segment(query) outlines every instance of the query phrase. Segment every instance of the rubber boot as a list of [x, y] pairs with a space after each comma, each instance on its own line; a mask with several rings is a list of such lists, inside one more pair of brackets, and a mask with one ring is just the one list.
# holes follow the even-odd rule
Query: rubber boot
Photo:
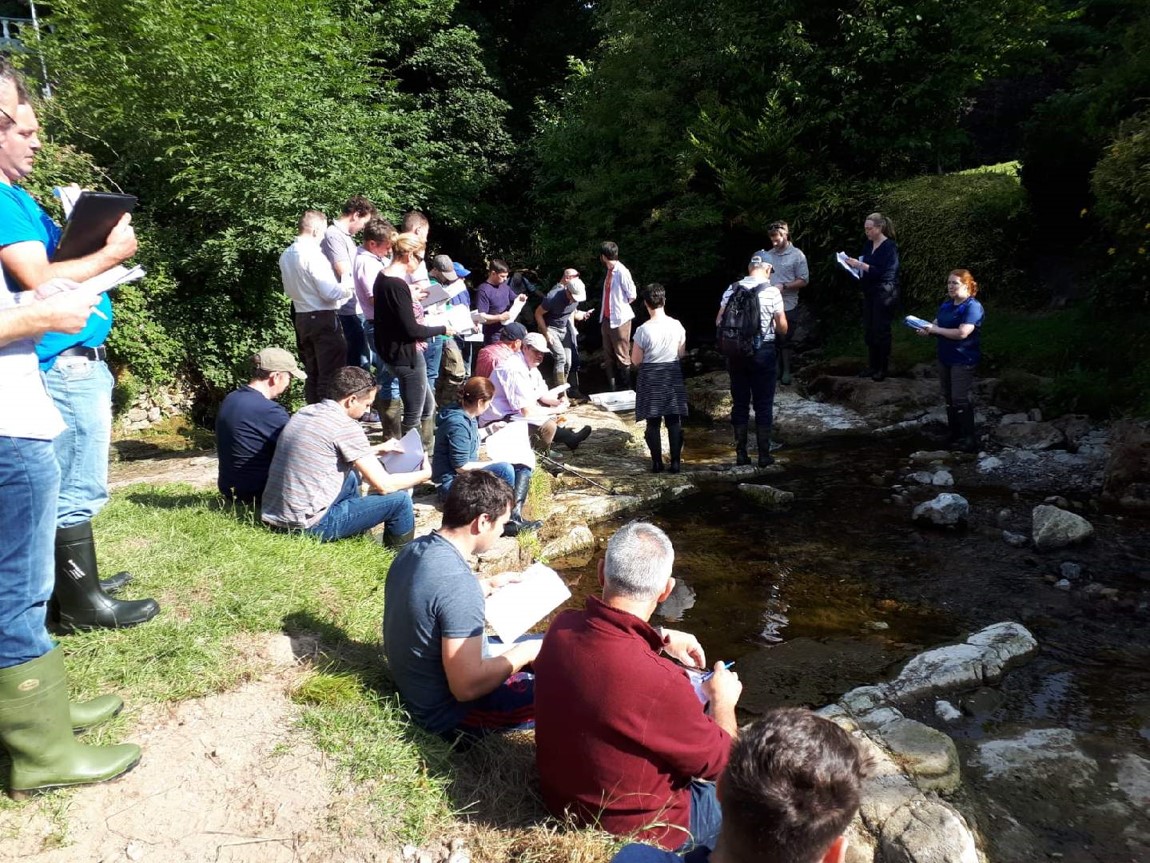
[[606, 375], [606, 392], [612, 392], [617, 391], [616, 383], [616, 379], [614, 375], [610, 373]]
[[565, 445], [573, 452], [578, 448], [581, 443], [589, 437], [592, 431], [589, 425], [583, 427], [580, 431], [574, 432], [564, 427], [558, 427], [554, 436], [554, 440]]
[[560, 373], [556, 371], [553, 375], [553, 387], [563, 386], [561, 385], [568, 383], [568, 375], [564, 372]]
[[881, 350], [877, 352], [877, 361], [872, 379], [877, 382], [881, 382], [887, 378], [889, 366], [889, 349], [885, 350]]
[[872, 347], [868, 346], [868, 362], [866, 368], [857, 373], [855, 377], [862, 378], [871, 378], [875, 374], [878, 367], [878, 358], [876, 350]]
[[979, 443], [975, 426], [974, 410], [972, 404], [956, 408], [961, 435], [956, 442], [955, 448], [966, 453], [974, 453], [978, 451]]
[[736, 466], [744, 466], [752, 464], [747, 451], [748, 435], [748, 425], [733, 425], [736, 459]]
[[35, 793], [52, 789], [102, 782], [119, 777], [134, 767], [140, 760], [141, 752], [137, 745], [91, 746], [75, 741], [70, 718], [65, 669], [61, 650], [57, 648], [34, 660], [0, 670], [0, 739], [12, 757], [9, 793], [14, 800], [22, 800]]
[[59, 607], [59, 628], [66, 632], [84, 629], [103, 628], [121, 628], [141, 624], [153, 618], [160, 611], [159, 606], [153, 599], [135, 600], [121, 600], [110, 597], [100, 588], [91, 521], [56, 530], [55, 565], [56, 576], [54, 597]]
[[431, 454], [434, 449], [434, 434], [435, 424], [434, 415], [420, 421], [420, 436], [423, 447], [425, 453]]
[[948, 449], [954, 447], [962, 435], [961, 422], [958, 408], [947, 405], [948, 434], [943, 445]]
[[542, 526], [542, 521], [526, 520], [522, 512], [530, 492], [531, 473], [527, 471], [516, 471], [514, 484], [515, 504], [510, 517], [504, 528], [503, 535], [513, 537], [523, 532], [539, 530]]
[[684, 438], [682, 425], [679, 423], [669, 427], [668, 432], [670, 456], [670, 461], [668, 469], [669, 473], [676, 474], [680, 473], [681, 467], [681, 454]]
[[126, 571], [120, 571], [108, 579], [99, 581], [102, 590], [109, 595], [114, 595], [118, 593], [129, 583], [133, 580], [133, 575]]
[[626, 373], [627, 389], [637, 392], [638, 367], [632, 365], [627, 367]]
[[758, 452], [758, 467], [765, 467], [774, 464], [774, 459], [770, 452], [770, 444], [771, 426], [756, 426], [756, 440]]
[[122, 711], [124, 704], [123, 700], [117, 696], [109, 694], [97, 697], [88, 701], [80, 702], [69, 702], [70, 723], [73, 731], [79, 733], [101, 724], [115, 717]]
[[585, 399], [580, 387], [579, 374], [576, 370], [567, 374], [567, 381], [570, 385], [567, 394], [569, 399], [573, 401]]
[[781, 385], [788, 385], [792, 384], [791, 364], [793, 349], [789, 347], [784, 347], [779, 350], [778, 356], [779, 358], [779, 375], [778, 380]]
[[402, 421], [403, 405], [401, 399], [381, 398], [377, 397], [373, 406], [379, 417], [383, 440], [397, 439], [402, 436]]
[[650, 454], [652, 462], [651, 472], [656, 473], [664, 472], [664, 465], [662, 455], [662, 449], [660, 429], [658, 425], [649, 425], [645, 431], [644, 438]]
[[414, 537], [415, 533], [414, 529], [403, 534], [397, 535], [390, 534], [385, 532], [383, 539], [383, 544], [389, 548], [394, 549], [399, 549], [411, 542]]

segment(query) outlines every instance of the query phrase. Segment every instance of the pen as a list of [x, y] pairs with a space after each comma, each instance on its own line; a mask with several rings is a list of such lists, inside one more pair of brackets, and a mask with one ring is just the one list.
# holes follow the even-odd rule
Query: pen
[[[709, 680], [713, 676], [714, 672], [713, 670], [707, 672], [702, 675], [700, 679], [704, 681]], [[735, 661], [729, 661], [723, 663], [723, 667], [728, 670], [735, 664]]]

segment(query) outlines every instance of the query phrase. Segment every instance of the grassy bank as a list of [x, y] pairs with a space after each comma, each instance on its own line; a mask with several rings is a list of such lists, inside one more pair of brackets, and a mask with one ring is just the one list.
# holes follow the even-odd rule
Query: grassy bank
[[[1070, 412], [1087, 413], [1099, 419], [1127, 415], [1150, 416], [1150, 314], [1099, 316], [1092, 307], [1080, 306], [1057, 311], [1025, 312], [988, 306], [982, 334], [983, 362], [979, 373], [1003, 380], [1009, 388], [1027, 390], [1019, 394], [1052, 415]], [[898, 373], [920, 363], [934, 363], [936, 356], [934, 340], [918, 337], [908, 328], [896, 322], [891, 367]], [[861, 363], [866, 355], [860, 320], [839, 318], [829, 324], [825, 353], [828, 358], [857, 357]], [[1043, 384], [1025, 379], [1029, 374], [1051, 379]], [[929, 318], [934, 316], [929, 310], [916, 309], [913, 313]]]
[[[547, 820], [534, 790], [533, 742], [530, 735], [488, 741], [464, 755], [413, 727], [398, 701], [380, 654], [383, 586], [392, 553], [366, 537], [324, 545], [310, 538], [272, 533], [258, 526], [251, 510], [221, 506], [213, 493], [175, 486], [134, 486], [116, 493], [96, 522], [101, 569], [107, 574], [126, 567], [137, 575], [130, 595], [156, 597], [164, 608], [159, 618], [130, 630], [86, 632], [61, 638], [75, 697], [119, 691], [133, 710], [150, 703], [174, 702], [229, 690], [271, 671], [263, 646], [276, 633], [291, 635], [294, 652], [309, 668], [292, 690], [303, 728], [336, 765], [337, 781], [355, 787], [364, 810], [356, 816], [384, 850], [464, 834], [474, 860], [607, 860], [616, 842], [594, 831], [566, 830]], [[122, 717], [92, 736], [97, 740], [132, 739], [131, 717]], [[53, 794], [38, 804], [0, 804], [52, 806], [80, 791]], [[62, 808], [58, 822], [66, 845], [67, 816]]]

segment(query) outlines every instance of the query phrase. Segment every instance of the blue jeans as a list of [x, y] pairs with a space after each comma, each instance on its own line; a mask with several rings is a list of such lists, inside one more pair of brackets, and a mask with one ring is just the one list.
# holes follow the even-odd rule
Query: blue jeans
[[60, 472], [60, 492], [56, 511], [58, 527], [68, 527], [90, 521], [108, 501], [107, 483], [108, 461], [111, 433], [111, 397], [114, 380], [105, 362], [78, 357], [60, 357], [45, 377], [46, 387], [68, 428], [53, 441]]
[[689, 828], [692, 836], [679, 850], [685, 851], [695, 846], [703, 845], [713, 849], [722, 823], [722, 812], [716, 793], [716, 787], [714, 783], [693, 779], [690, 786], [690, 805]]
[[304, 530], [324, 541], [332, 541], [364, 533], [383, 522], [387, 537], [399, 537], [414, 530], [414, 516], [411, 498], [407, 491], [399, 491], [384, 495], [377, 494], [359, 495], [359, 476], [354, 470], [349, 470], [340, 493], [319, 522]]
[[56, 505], [60, 483], [60, 470], [53, 452], [53, 442], [0, 436], [0, 495], [3, 499], [4, 517], [0, 521], [0, 669], [34, 660], [52, 649], [53, 643], [45, 627], [46, 608], [54, 587], [54, 544], [56, 525]]
[[434, 337], [429, 340], [427, 348], [424, 354], [429, 391], [434, 394], [441, 367], [444, 344], [444, 337]]
[[347, 347], [347, 365], [360, 367], [370, 371], [371, 356], [369, 352], [365, 326], [364, 316], [355, 314], [348, 315], [340, 314], [339, 319], [344, 335]]
[[[506, 461], [485, 466], [483, 470], [498, 476], [514, 488], [516, 468]], [[439, 485], [438, 494], [441, 503], [446, 500], [451, 487], [456, 477], [453, 475], [448, 477]], [[530, 474], [530, 468], [517, 468], [521, 470], [527, 470]]]
[[772, 422], [773, 403], [776, 386], [776, 352], [774, 342], [767, 342], [755, 352], [754, 356], [744, 359], [728, 359], [728, 366], [732, 399], [731, 422], [733, 426], [746, 426], [749, 421], [750, 405], [753, 399], [757, 427], [770, 429]]

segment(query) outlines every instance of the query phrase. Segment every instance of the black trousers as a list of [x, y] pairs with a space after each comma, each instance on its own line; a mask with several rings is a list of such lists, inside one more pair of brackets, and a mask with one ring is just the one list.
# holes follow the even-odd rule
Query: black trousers
[[326, 397], [331, 376], [347, 362], [347, 346], [343, 330], [335, 310], [314, 312], [296, 312], [294, 322], [297, 339], [297, 346], [307, 377], [305, 384], [305, 398], [308, 404], [317, 403]]

